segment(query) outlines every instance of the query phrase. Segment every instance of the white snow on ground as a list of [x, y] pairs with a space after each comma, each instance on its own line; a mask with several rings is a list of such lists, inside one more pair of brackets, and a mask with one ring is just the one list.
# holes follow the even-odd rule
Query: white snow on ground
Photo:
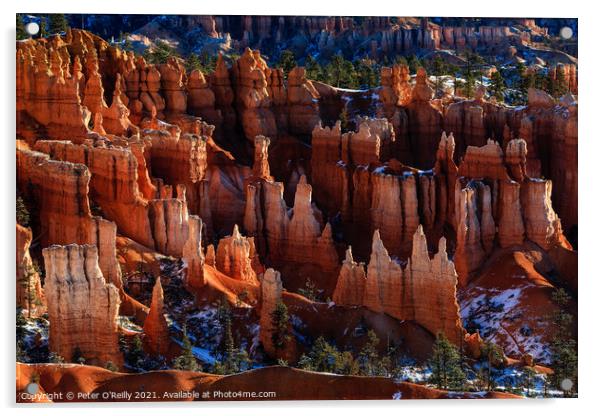
[[[477, 288], [470, 291], [461, 301], [461, 317], [465, 323], [470, 318], [480, 329], [481, 336], [487, 340], [496, 339], [504, 348], [506, 354], [512, 356], [519, 356], [526, 352], [530, 353], [539, 363], [548, 363], [550, 356], [548, 346], [541, 341], [541, 336], [532, 335], [532, 328], [525, 326], [526, 332], [516, 331], [509, 333], [503, 325], [504, 321], [510, 321], [516, 318], [520, 319], [525, 311], [519, 307], [523, 290], [530, 285], [525, 285], [521, 287], [502, 290], [493, 288], [489, 289]], [[518, 278], [523, 276], [512, 276]]]
[[406, 366], [402, 367], [396, 379], [396, 381], [400, 382], [405, 381], [415, 383], [426, 383], [431, 375], [432, 373], [429, 368], [425, 368], [412, 366]]

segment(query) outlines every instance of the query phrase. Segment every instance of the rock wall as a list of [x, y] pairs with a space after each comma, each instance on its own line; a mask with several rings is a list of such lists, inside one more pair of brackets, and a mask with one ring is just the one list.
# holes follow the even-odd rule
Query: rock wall
[[239, 231], [238, 226], [235, 225], [231, 236], [220, 239], [217, 249], [215, 260], [215, 266], [217, 269], [233, 279], [240, 280], [255, 284], [257, 283], [257, 277], [253, 266], [253, 262], [258, 262], [256, 255], [254, 241], [252, 237], [248, 238], [242, 236]]
[[16, 303], [17, 307], [27, 310], [27, 316], [36, 316], [44, 310], [44, 296], [42, 290], [40, 277], [34, 266], [29, 250], [32, 240], [32, 233], [30, 229], [17, 224], [16, 227]]
[[46, 274], [44, 290], [47, 298], [50, 327], [49, 349], [70, 361], [78, 351], [89, 363], [103, 366], [110, 361], [119, 366], [122, 365], [122, 356], [119, 350], [117, 317], [120, 304], [119, 290], [112, 284], [106, 282], [98, 264], [98, 252], [96, 246], [71, 244], [66, 246], [54, 245], [43, 250]]
[[363, 264], [354, 263], [349, 249], [340, 272], [334, 299], [337, 304], [364, 306], [375, 312], [385, 313], [397, 319], [415, 321], [433, 334], [442, 333], [453, 342], [459, 345], [463, 337], [464, 331], [462, 327], [456, 295], [457, 276], [453, 262], [448, 258], [445, 238], [440, 239], [437, 254], [431, 259], [428, 254], [427, 243], [422, 227], [419, 226], [413, 236], [412, 253], [405, 266], [391, 258], [380, 237], [379, 230], [375, 231], [372, 244], [372, 251], [365, 275]]
[[259, 323], [260, 327], [259, 338], [264, 349], [269, 356], [276, 356], [276, 351], [273, 345], [272, 336], [274, 330], [272, 320], [272, 315], [275, 310], [278, 303], [282, 301], [282, 283], [279, 272], [269, 268], [260, 279], [261, 285], [261, 297], [260, 318]]

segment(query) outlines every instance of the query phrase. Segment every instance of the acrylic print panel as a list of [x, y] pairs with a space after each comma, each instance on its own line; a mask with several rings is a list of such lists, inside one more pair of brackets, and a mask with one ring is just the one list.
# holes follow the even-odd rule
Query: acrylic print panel
[[17, 14], [16, 71], [17, 146], [16, 401], [21, 402], [68, 402], [214, 400], [293, 400], [577, 397], [577, 166], [578, 28], [576, 19], [502, 18]]

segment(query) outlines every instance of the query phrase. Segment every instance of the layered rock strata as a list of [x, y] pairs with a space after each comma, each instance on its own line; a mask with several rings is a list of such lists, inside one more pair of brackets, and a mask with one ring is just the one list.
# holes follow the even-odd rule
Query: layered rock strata
[[80, 356], [90, 363], [104, 366], [109, 361], [119, 366], [123, 361], [118, 342], [118, 328], [117, 319], [120, 302], [119, 291], [114, 285], [105, 281], [98, 263], [98, 249], [91, 245], [72, 245], [65, 246], [54, 245], [43, 250], [46, 274], [44, 289], [48, 303], [48, 311], [50, 326], [49, 349], [69, 361]]

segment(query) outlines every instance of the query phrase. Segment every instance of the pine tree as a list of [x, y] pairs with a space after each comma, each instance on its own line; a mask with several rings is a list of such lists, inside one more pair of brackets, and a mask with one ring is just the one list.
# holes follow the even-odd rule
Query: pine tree
[[445, 69], [445, 63], [439, 54], [434, 59], [432, 63], [432, 71], [435, 76], [436, 81], [435, 84], [435, 96], [439, 96], [438, 95], [441, 89], [441, 85], [440, 76], [444, 75]]
[[360, 369], [361, 374], [370, 376], [377, 375], [378, 363], [379, 356], [378, 353], [377, 348], [380, 341], [376, 334], [373, 330], [369, 330], [367, 334], [367, 338], [366, 342], [361, 350], [358, 358]]
[[135, 368], [140, 368], [143, 363], [145, 358], [145, 354], [143, 348], [141, 337], [137, 334], [133, 339], [130, 347], [126, 355], [126, 359], [131, 366]]
[[288, 310], [285, 304], [281, 301], [277, 303], [276, 307], [271, 316], [273, 329], [272, 337], [271, 337], [273, 346], [276, 351], [285, 350], [291, 338], [289, 327], [289, 319]]
[[357, 360], [353, 356], [353, 354], [349, 351], [345, 351], [340, 353], [338, 357], [336, 367], [337, 365], [337, 373], [345, 375], [360, 375], [360, 366]]
[[192, 348], [192, 344], [187, 334], [186, 324], [184, 324], [182, 330], [182, 351], [181, 355], [174, 359], [173, 364], [173, 368], [181, 370], [198, 371], [199, 367], [196, 359], [193, 353]]
[[40, 19], [39, 28], [39, 35], [40, 37], [44, 37], [48, 36], [47, 25], [46, 18], [42, 18]]
[[148, 48], [144, 51], [143, 55], [148, 63], [155, 64], [162, 64], [167, 63], [168, 59], [173, 56], [178, 56], [178, 55], [175, 49], [171, 47], [168, 43], [162, 40], [155, 41], [155, 45]]
[[521, 380], [521, 385], [526, 391], [526, 396], [529, 397], [531, 396], [531, 391], [535, 385], [535, 380], [536, 372], [532, 367], [526, 366], [523, 369]]
[[24, 269], [23, 275], [19, 282], [20, 286], [24, 289], [25, 293], [25, 297], [27, 302], [28, 314], [28, 318], [32, 318], [32, 310], [35, 305], [40, 305], [41, 303], [40, 299], [37, 297], [36, 288], [34, 284], [35, 280], [34, 277], [39, 274], [38, 270], [36, 268], [37, 264], [35, 262]]
[[69, 28], [67, 20], [64, 14], [49, 14], [48, 17], [48, 29], [50, 34], [59, 34], [63, 32], [67, 32]]
[[504, 101], [504, 93], [506, 88], [504, 79], [499, 71], [493, 73], [491, 79], [491, 83], [489, 87], [490, 92], [496, 99], [500, 103]]
[[486, 387], [489, 392], [495, 388], [495, 378], [497, 374], [496, 368], [503, 359], [504, 355], [502, 349], [497, 345], [490, 342], [486, 342], [482, 348], [481, 353], [484, 358], [485, 372]]
[[110, 371], [113, 372], [117, 372], [118, 370], [117, 366], [111, 361], [107, 361], [106, 365], [105, 363], [105, 368]]
[[552, 383], [557, 389], [562, 389], [564, 380], [569, 380], [572, 384], [572, 388], [567, 390], [563, 389], [565, 397], [571, 397], [577, 390], [577, 353], [576, 342], [572, 335], [572, 328], [573, 316], [567, 311], [571, 297], [567, 293], [563, 288], [554, 290], [552, 296], [552, 300], [557, 306], [557, 311], [553, 313], [551, 317], [554, 334], [550, 347], [551, 359], [551, 368], [555, 371], [551, 378]]
[[372, 62], [366, 58], [356, 61], [355, 68], [355, 72], [357, 75], [357, 84], [360, 89], [366, 89], [373, 88], [378, 86], [378, 76], [376, 71]]
[[308, 56], [305, 63], [306, 75], [307, 79], [312, 80], [319, 81], [323, 81], [322, 68], [318, 62], [312, 57]]
[[337, 373], [337, 364], [339, 362], [339, 352], [337, 348], [326, 341], [324, 337], [320, 336], [314, 343], [309, 353], [302, 355], [299, 361], [299, 366], [303, 369], [314, 371], [323, 372]]
[[344, 72], [345, 70], [345, 60], [340, 52], [339, 54], [334, 55], [329, 63], [326, 67], [325, 72], [326, 70], [327, 82], [331, 85], [340, 88], [345, 79], [346, 75]]
[[410, 55], [407, 59], [407, 63], [410, 73], [416, 73], [418, 69], [418, 68], [422, 66], [419, 59], [413, 54], [414, 55]]
[[22, 197], [18, 196], [16, 199], [16, 219], [17, 223], [25, 227], [29, 227], [30, 223], [30, 214], [24, 201]]
[[24, 24], [23, 19], [21, 14], [16, 14], [16, 39], [19, 40], [27, 39], [28, 38], [28, 34], [26, 33]]
[[192, 72], [194, 70], [201, 70], [202, 68], [202, 63], [197, 54], [192, 53], [190, 54], [189, 54], [185, 62], [186, 71], [188, 72]]
[[461, 365], [461, 356], [457, 347], [451, 343], [441, 332], [437, 337], [433, 346], [433, 353], [429, 363], [432, 373], [430, 378], [430, 382], [436, 384], [438, 388], [447, 389], [461, 389], [464, 383], [465, 375]]
[[[312, 280], [308, 278], [305, 282], [305, 286], [299, 289], [298, 293], [310, 300], [314, 302], [318, 300], [318, 292], [315, 284]], [[340, 116], [341, 124], [341, 129], [344, 130], [348, 127], [348, 122], [346, 109], [343, 110]]]
[[288, 79], [288, 75], [291, 70], [296, 67], [296, 61], [295, 56], [293, 52], [289, 50], [285, 50], [281, 52], [280, 57], [275, 67], [281, 68], [285, 79]]

